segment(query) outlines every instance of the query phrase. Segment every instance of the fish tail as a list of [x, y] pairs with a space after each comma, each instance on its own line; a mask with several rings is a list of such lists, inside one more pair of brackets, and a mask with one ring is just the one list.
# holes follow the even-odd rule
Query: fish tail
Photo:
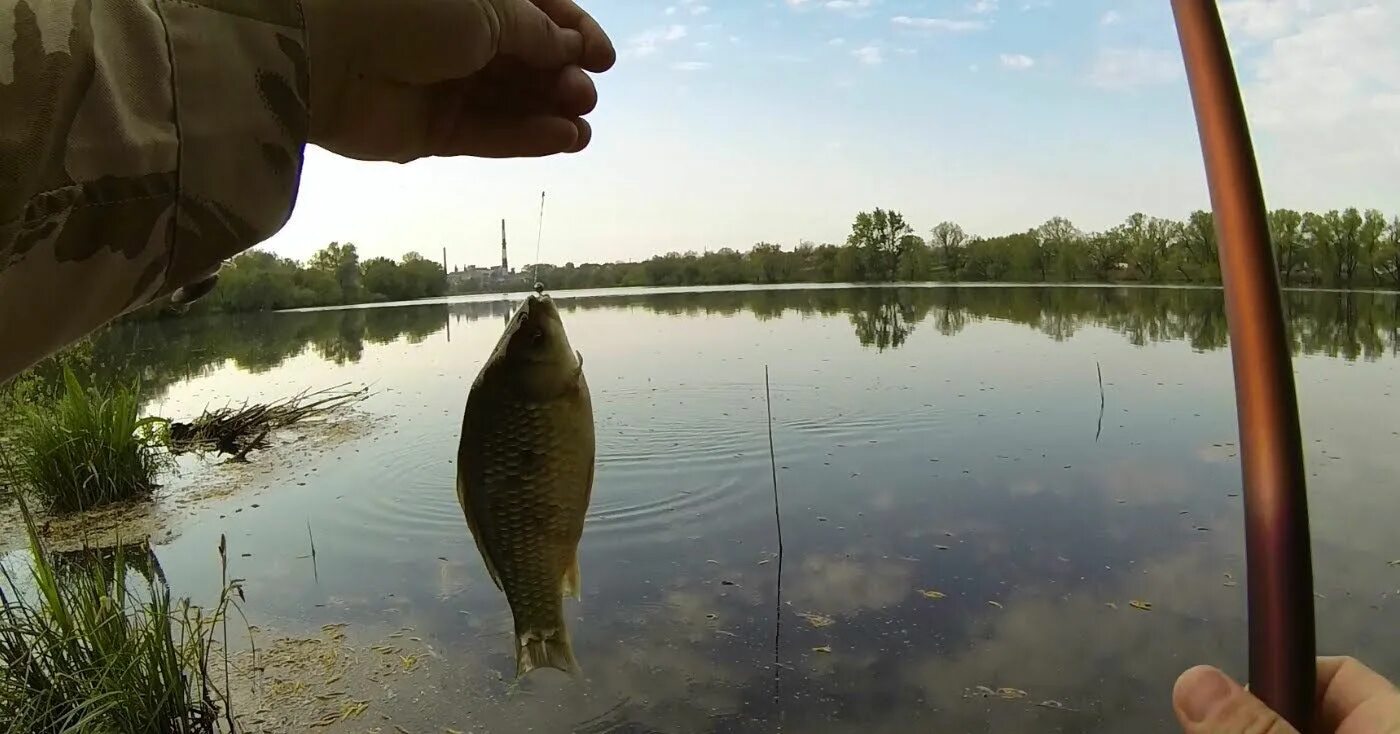
[[554, 668], [575, 676], [581, 672], [572, 650], [570, 637], [562, 622], [558, 627], [550, 629], [532, 629], [517, 633], [517, 678], [523, 676], [533, 670], [545, 667]]

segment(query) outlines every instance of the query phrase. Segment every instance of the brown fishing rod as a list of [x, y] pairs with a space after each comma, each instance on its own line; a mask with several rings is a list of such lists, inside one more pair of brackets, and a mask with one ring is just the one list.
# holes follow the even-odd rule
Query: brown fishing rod
[[1171, 0], [1197, 120], [1219, 244], [1220, 261], [1235, 378], [1245, 512], [1248, 583], [1249, 674], [1250, 690], [1304, 734], [1313, 728], [1315, 701], [1315, 636], [1309, 528], [1301, 437], [1289, 347], [1261, 185], [1239, 88], [1216, 2], [1212, 0]]

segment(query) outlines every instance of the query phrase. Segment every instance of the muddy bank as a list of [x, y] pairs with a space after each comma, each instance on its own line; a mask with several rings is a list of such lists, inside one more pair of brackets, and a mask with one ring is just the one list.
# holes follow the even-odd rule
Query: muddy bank
[[[244, 461], [234, 461], [222, 456], [179, 456], [177, 471], [167, 476], [152, 498], [117, 504], [89, 511], [55, 516], [41, 515], [37, 518], [45, 541], [55, 552], [87, 547], [103, 547], [145, 539], [159, 545], [174, 539], [181, 531], [183, 524], [213, 504], [239, 494], [253, 497], [294, 481], [309, 468], [314, 471], [321, 455], [372, 432], [382, 419], [358, 410], [345, 410], [331, 418], [300, 423], [266, 436], [268, 447], [250, 452]], [[0, 499], [0, 555], [27, 547], [18, 503], [8, 498]]]

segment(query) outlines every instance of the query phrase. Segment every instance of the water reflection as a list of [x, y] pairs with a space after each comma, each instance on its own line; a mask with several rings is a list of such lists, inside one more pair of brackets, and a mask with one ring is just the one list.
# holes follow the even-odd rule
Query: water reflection
[[[974, 287], [900, 288], [744, 290], [651, 294], [632, 293], [571, 298], [568, 293], [555, 294], [565, 312], [639, 308], [655, 313], [679, 316], [729, 316], [748, 312], [764, 322], [792, 314], [807, 316], [847, 316], [860, 345], [880, 350], [901, 348], [918, 326], [928, 320], [940, 335], [953, 336], [975, 323], [991, 320], [1022, 324], [1057, 341], [1067, 340], [1086, 327], [1105, 327], [1121, 334], [1134, 346], [1181, 340], [1202, 351], [1223, 349], [1229, 341], [1222, 294], [1219, 290], [1162, 288], [996, 288]], [[138, 375], [153, 391], [227, 363], [252, 373], [264, 372], [308, 351], [337, 366], [360, 361], [365, 343], [388, 344], [401, 339], [413, 345], [457, 325], [488, 319], [507, 321], [514, 305], [506, 301], [476, 301], [379, 308], [251, 315], [137, 323], [110, 329], [95, 338], [94, 360], [120, 376]], [[1400, 296], [1367, 292], [1287, 292], [1285, 299], [1294, 353], [1369, 360], [1400, 352]]]
[[[463, 302], [140, 325], [110, 331], [106, 348], [186, 402], [231, 394], [279, 397], [301, 384], [344, 379], [378, 383], [365, 408], [384, 418], [370, 435], [296, 468], [294, 477], [207, 513], [160, 552], [178, 593], [212, 592], [219, 533], [236, 546], [230, 574], [247, 580], [250, 614], [298, 630], [347, 621], [370, 641], [408, 625], [436, 650], [430, 676], [397, 700], [375, 702], [373, 712], [410, 731], [753, 732], [827, 732], [1172, 731], [1170, 683], [1185, 666], [1207, 661], [1244, 674], [1243, 541], [1233, 407], [1221, 294], [1210, 290], [1083, 288], [861, 288], [558, 296], [576, 342], [587, 346], [598, 428], [599, 467], [582, 549], [584, 600], [567, 608], [587, 687], [547, 674], [515, 684], [509, 610], [482, 568], [452, 492], [456, 443], [467, 386], [512, 308], [507, 302]], [[1394, 369], [1398, 318], [1394, 295], [1290, 293], [1288, 304], [1295, 349], [1319, 358], [1298, 361], [1312, 493], [1320, 648], [1331, 653], [1360, 653], [1390, 676], [1400, 672], [1400, 651], [1387, 644], [1397, 600], [1393, 536], [1400, 402]], [[762, 366], [771, 363], [785, 553], [783, 599], [778, 600]], [[1108, 401], [1098, 442], [1100, 404], [1094, 362], [1103, 363]], [[784, 622], [777, 669], [773, 664], [775, 609]], [[308, 524], [314, 525], [318, 567], [305, 560]], [[986, 695], [1004, 687], [1026, 695]]]

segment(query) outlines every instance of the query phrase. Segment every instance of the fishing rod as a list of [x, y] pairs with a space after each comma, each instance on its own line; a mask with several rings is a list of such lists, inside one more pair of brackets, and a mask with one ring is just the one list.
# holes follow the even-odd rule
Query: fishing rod
[[1251, 691], [1303, 734], [1313, 729], [1315, 702], [1315, 629], [1309, 525], [1299, 416], [1277, 271], [1271, 247], [1263, 194], [1239, 87], [1216, 0], [1171, 0], [1195, 112], [1216, 227], [1235, 382], [1244, 500], [1247, 561], [1249, 680]]

